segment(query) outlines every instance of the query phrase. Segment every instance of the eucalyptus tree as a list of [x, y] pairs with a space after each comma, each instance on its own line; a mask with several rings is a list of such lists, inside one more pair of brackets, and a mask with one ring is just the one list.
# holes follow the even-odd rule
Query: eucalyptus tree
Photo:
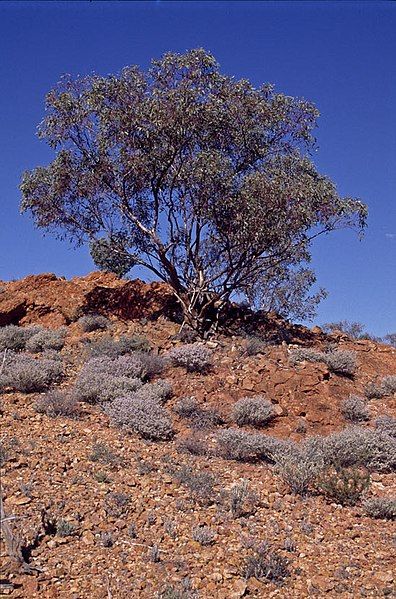
[[308, 295], [315, 276], [309, 267], [311, 242], [314, 238], [342, 227], [364, 228], [366, 221], [366, 206], [356, 199], [340, 196], [331, 180], [318, 172], [310, 156], [315, 144], [313, 133], [319, 112], [312, 103], [276, 92], [271, 84], [255, 87], [246, 79], [238, 80], [222, 73], [213, 56], [201, 48], [181, 54], [167, 53], [144, 71], [136, 66], [126, 67], [119, 75], [77, 77], [66, 76], [46, 96], [46, 115], [39, 128], [39, 138], [46, 140], [56, 155], [50, 164], [24, 173], [21, 184], [22, 200], [21, 209], [31, 213], [37, 226], [78, 244], [89, 242], [94, 260], [100, 268], [114, 270], [121, 276], [135, 266], [144, 267], [171, 286], [182, 308], [185, 320], [201, 331], [211, 326], [224, 305], [234, 297], [247, 300], [252, 305], [298, 313], [300, 317], [310, 313], [323, 294]]

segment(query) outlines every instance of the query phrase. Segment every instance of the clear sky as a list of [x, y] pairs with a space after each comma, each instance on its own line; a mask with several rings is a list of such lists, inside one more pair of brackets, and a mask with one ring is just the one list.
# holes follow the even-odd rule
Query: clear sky
[[129, 63], [147, 67], [151, 58], [169, 50], [179, 52], [201, 46], [213, 53], [227, 74], [250, 79], [253, 83], [272, 82], [280, 92], [313, 100], [321, 112], [317, 134], [319, 146], [315, 161], [321, 171], [336, 182], [341, 193], [361, 198], [370, 206], [369, 227], [363, 241], [359, 241], [354, 232], [338, 232], [319, 240], [315, 246], [313, 263], [319, 282], [331, 292], [319, 309], [317, 323], [346, 318], [363, 322], [372, 333], [380, 335], [396, 330], [396, 213], [395, 202], [396, 180], [396, 69], [396, 2], [226, 2], [156, 2], [0, 2], [0, 192], [0, 279], [7, 280], [33, 273], [51, 272], [68, 277], [88, 273], [93, 267], [87, 248], [77, 250], [34, 229], [29, 217], [19, 215], [19, 182], [22, 171], [48, 163], [53, 156], [49, 148], [35, 137], [36, 127], [43, 117], [45, 93], [57, 82], [62, 74], [115, 73]]

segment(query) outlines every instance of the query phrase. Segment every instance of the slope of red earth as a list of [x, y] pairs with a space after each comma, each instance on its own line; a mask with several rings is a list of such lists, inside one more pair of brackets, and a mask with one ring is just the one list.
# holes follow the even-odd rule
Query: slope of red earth
[[[170, 366], [162, 377], [172, 382], [173, 396], [166, 405], [172, 418], [176, 434], [171, 441], [151, 442], [113, 427], [99, 406], [83, 404], [79, 419], [51, 418], [34, 410], [38, 395], [6, 392], [2, 395], [0, 436], [7, 453], [1, 476], [5, 512], [16, 536], [20, 535], [31, 570], [29, 574], [7, 557], [5, 543], [1, 544], [0, 595], [18, 598], [103, 599], [107, 598], [234, 599], [241, 597], [267, 598], [336, 597], [346, 598], [396, 596], [395, 549], [395, 522], [367, 517], [360, 504], [346, 508], [314, 495], [300, 497], [292, 494], [269, 465], [228, 461], [212, 454], [195, 456], [181, 452], [177, 446], [192, 430], [172, 409], [181, 397], [194, 396], [202, 407], [215, 409], [224, 421], [218, 428], [194, 432], [210, 447], [219, 429], [228, 427], [232, 405], [242, 397], [262, 394], [274, 403], [277, 416], [262, 432], [281, 438], [299, 441], [311, 435], [326, 435], [347, 425], [339, 406], [351, 393], [361, 395], [367, 383], [396, 373], [396, 349], [369, 341], [352, 341], [341, 335], [329, 339], [339, 348], [356, 351], [358, 368], [354, 379], [336, 376], [322, 363], [289, 364], [288, 351], [303, 340], [319, 349], [327, 339], [317, 329], [311, 330], [284, 324], [289, 333], [287, 340], [267, 347], [262, 354], [247, 356], [245, 339], [236, 331], [204, 343], [213, 350], [214, 366], [209, 374], [187, 373], [181, 368]], [[181, 342], [174, 340], [180, 326], [170, 319], [175, 308], [171, 293], [165, 285], [120, 280], [111, 275], [96, 273], [69, 281], [50, 275], [31, 276], [21, 281], [0, 284], [0, 325], [39, 323], [49, 327], [68, 326], [66, 344], [62, 351], [69, 375], [61, 387], [72, 386], [79, 367], [81, 340], [98, 338], [106, 333], [84, 333], [76, 320], [82, 314], [96, 311], [111, 317], [113, 336], [144, 334], [160, 355]], [[250, 542], [265, 541], [288, 561], [290, 574], [282, 584], [243, 575]], [[214, 476], [209, 498], [198, 497], [174, 475], [184, 467]], [[256, 496], [253, 507], [239, 516], [233, 514], [226, 497], [231, 487], [245, 479]], [[395, 474], [373, 474], [369, 496], [395, 496]], [[381, 415], [396, 416], [395, 395], [369, 401], [371, 421]], [[215, 536], [206, 547], [194, 540], [193, 529], [207, 525]], [[73, 528], [73, 534], [62, 537], [51, 532], [51, 521], [66, 520]], [[108, 463], [92, 460], [92, 451], [100, 443], [114, 454]], [[274, 330], [274, 317], [260, 328]]]

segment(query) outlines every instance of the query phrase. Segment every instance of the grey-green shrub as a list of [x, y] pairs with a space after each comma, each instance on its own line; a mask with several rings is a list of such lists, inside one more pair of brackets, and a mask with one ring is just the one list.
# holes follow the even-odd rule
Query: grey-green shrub
[[83, 316], [78, 319], [78, 324], [80, 325], [84, 332], [90, 332], [98, 330], [105, 330], [109, 328], [110, 324], [109, 319], [102, 315], [98, 314], [88, 314]]
[[172, 395], [172, 386], [169, 381], [160, 379], [152, 383], [148, 383], [139, 388], [135, 394], [136, 397], [144, 401], [157, 401], [160, 403], [165, 403]]
[[62, 362], [58, 360], [53, 360], [44, 358], [36, 359], [32, 355], [21, 353], [10, 353], [6, 360], [2, 374], [0, 376], [0, 389], [10, 388], [16, 391], [28, 393], [44, 391], [54, 383], [58, 382], [63, 377], [63, 369]]
[[325, 465], [323, 446], [324, 444], [324, 439], [320, 437], [312, 437], [299, 444], [290, 442], [274, 454], [275, 466], [277, 474], [283, 479], [293, 493], [304, 496], [310, 491], [318, 475], [323, 469]]
[[288, 446], [287, 442], [275, 438], [271, 436], [258, 433], [252, 433], [238, 429], [230, 428], [219, 432], [216, 437], [219, 453], [223, 458], [241, 461], [265, 461], [274, 464], [276, 456]]
[[123, 355], [138, 351], [150, 351], [150, 344], [146, 338], [138, 335], [134, 335], [130, 337], [122, 336], [118, 340], [110, 336], [103, 337], [92, 342], [88, 342], [87, 346], [90, 351], [92, 357], [102, 357], [106, 356], [113, 359]]
[[335, 350], [333, 349], [326, 352], [319, 351], [309, 348], [298, 348], [291, 351], [289, 357], [289, 362], [293, 365], [303, 361], [316, 362], [322, 362], [326, 364], [330, 371], [340, 375], [351, 376], [356, 372], [356, 353], [348, 350]]
[[258, 427], [264, 426], [275, 416], [272, 403], [262, 396], [258, 395], [253, 397], [244, 397], [236, 402], [233, 407], [231, 417], [234, 422], [239, 425], [250, 425]]
[[331, 464], [338, 467], [361, 466], [366, 466], [370, 471], [389, 472], [396, 470], [396, 440], [380, 429], [365, 428], [357, 426], [351, 426], [339, 432], [330, 435], [324, 438], [323, 443], [324, 458], [327, 464]]
[[350, 397], [345, 400], [341, 403], [341, 412], [345, 419], [355, 423], [360, 422], [366, 421], [370, 419], [370, 415], [365, 402], [363, 398], [355, 395], [351, 395]]
[[367, 515], [373, 518], [395, 520], [396, 518], [396, 497], [373, 497], [365, 501], [363, 506], [365, 511]]
[[158, 401], [141, 399], [134, 394], [131, 394], [114, 400], [105, 405], [104, 409], [114, 424], [120, 426], [138, 434], [143, 438], [155, 440], [165, 440], [171, 438], [173, 434], [173, 429], [171, 420], [167, 411]]
[[43, 329], [28, 338], [25, 345], [26, 350], [33, 353], [37, 353], [49, 350], [56, 350], [58, 351], [62, 349], [64, 345], [67, 332], [66, 328], [63, 327], [56, 330], [47, 329]]
[[78, 417], [80, 413], [79, 403], [72, 393], [54, 390], [41, 397], [36, 403], [34, 407], [36, 412], [44, 414], [50, 417], [58, 417], [60, 416], [74, 418]]
[[376, 428], [382, 432], [396, 439], [396, 418], [388, 415], [382, 415], [377, 418], [374, 423]]
[[43, 328], [38, 326], [22, 327], [14, 325], [8, 325], [0, 328], [0, 353], [6, 350], [15, 351], [21, 351], [25, 349], [26, 343], [30, 337], [38, 333]]
[[93, 375], [86, 371], [79, 375], [74, 388], [74, 391], [79, 400], [93, 404], [111, 401], [123, 395], [137, 391], [143, 384], [140, 379], [120, 376], [111, 376], [107, 373], [99, 372]]
[[194, 343], [190, 344], [186, 344], [182, 346], [173, 348], [168, 352], [168, 356], [174, 364], [184, 367], [189, 372], [197, 372], [204, 373], [208, 371], [212, 365], [212, 351], [206, 347], [199, 343]]
[[207, 546], [213, 544], [215, 537], [215, 531], [207, 525], [197, 526], [192, 529], [192, 536], [193, 540], [197, 542], [203, 546]]

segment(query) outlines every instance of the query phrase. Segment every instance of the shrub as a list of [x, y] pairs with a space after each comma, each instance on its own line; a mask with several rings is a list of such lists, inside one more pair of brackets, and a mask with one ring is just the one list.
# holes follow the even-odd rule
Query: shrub
[[390, 497], [376, 497], [368, 499], [364, 502], [364, 509], [367, 515], [373, 518], [395, 520], [396, 518], [396, 498]]
[[143, 401], [156, 401], [160, 403], [165, 403], [172, 395], [172, 386], [170, 382], [166, 380], [160, 379], [154, 382], [146, 384], [139, 389], [135, 394], [135, 397], [140, 399]]
[[29, 338], [26, 342], [25, 349], [33, 353], [37, 353], [49, 350], [54, 350], [58, 351], [62, 349], [64, 345], [67, 332], [66, 328], [60, 328], [56, 330], [43, 329], [31, 336]]
[[80, 373], [75, 386], [74, 391], [80, 400], [89, 403], [102, 403], [111, 401], [127, 393], [132, 393], [138, 390], [143, 384], [140, 379], [124, 377], [113, 377], [105, 373], [99, 373], [91, 375], [89, 372], [85, 371]]
[[383, 415], [378, 417], [375, 421], [375, 427], [379, 429], [383, 433], [387, 434], [391, 437], [396, 438], [396, 418], [387, 415]]
[[213, 544], [215, 538], [215, 534], [214, 530], [204, 524], [203, 526], [198, 526], [193, 528], [192, 532], [192, 536], [193, 540], [197, 542], [203, 546], [207, 546]]
[[110, 466], [114, 466], [120, 463], [120, 459], [106, 444], [102, 443], [95, 443], [92, 447], [91, 455], [89, 455], [89, 459], [94, 462], [98, 462]]
[[212, 351], [199, 343], [194, 343], [192, 344], [187, 344], [183, 346], [177, 347], [169, 351], [168, 355], [174, 364], [184, 367], [188, 372], [198, 372], [202, 373], [207, 372], [212, 365]]
[[90, 359], [83, 367], [78, 376], [75, 387], [75, 391], [81, 400], [90, 403], [94, 403], [110, 401], [127, 393], [137, 391], [142, 385], [140, 378], [145, 375], [144, 367], [138, 356], [133, 355], [127, 356], [126, 355], [111, 359], [104, 356]]
[[366, 471], [353, 466], [348, 468], [343, 468], [327, 469], [321, 473], [317, 481], [316, 487], [318, 491], [330, 500], [345, 506], [353, 506], [360, 500], [362, 495], [368, 488], [370, 484], [370, 474]]
[[192, 492], [196, 499], [205, 505], [212, 504], [216, 496], [214, 488], [216, 481], [215, 477], [211, 473], [204, 471], [197, 472], [188, 466], [184, 466], [173, 473], [174, 476], [179, 483], [187, 487]]
[[348, 350], [332, 350], [325, 353], [325, 361], [330, 371], [340, 375], [349, 376], [353, 376], [356, 370], [356, 353]]
[[282, 556], [276, 551], [270, 549], [266, 543], [263, 543], [254, 547], [254, 553], [246, 558], [243, 570], [243, 575], [248, 579], [253, 577], [260, 581], [269, 580], [279, 585], [282, 585], [287, 577], [291, 575], [288, 566], [288, 560]]
[[116, 492], [109, 492], [106, 496], [104, 502], [104, 507], [106, 514], [113, 517], [118, 518], [125, 515], [128, 511], [129, 505], [131, 499], [130, 496], [124, 493]]
[[365, 466], [371, 471], [390, 472], [396, 469], [396, 443], [395, 439], [379, 429], [364, 428], [356, 426], [354, 427], [349, 427], [337, 433], [334, 433], [323, 439], [323, 444], [324, 458], [327, 464], [338, 467]]
[[197, 456], [200, 455], [206, 455], [208, 452], [208, 448], [207, 441], [203, 438], [199, 436], [195, 433], [187, 436], [182, 439], [179, 443], [177, 447], [178, 451], [184, 453]]
[[76, 527], [73, 523], [63, 519], [59, 519], [56, 523], [56, 534], [61, 537], [65, 537], [74, 535], [77, 531], [76, 532]]
[[195, 415], [199, 409], [199, 405], [195, 397], [191, 396], [185, 397], [180, 399], [176, 404], [173, 409], [180, 417], [185, 418], [189, 418]]
[[264, 353], [267, 347], [268, 347], [268, 343], [260, 338], [258, 337], [250, 337], [247, 339], [246, 350], [246, 354], [249, 356], [253, 356], [262, 353]]
[[364, 391], [366, 398], [370, 400], [373, 399], [379, 399], [385, 396], [385, 392], [381, 385], [377, 383], [373, 382], [369, 382], [366, 386]]
[[25, 328], [14, 325], [8, 325], [0, 328], [0, 352], [7, 350], [16, 352], [25, 349], [26, 342], [31, 336], [37, 333], [41, 330], [41, 327], [36, 326], [26, 327]]
[[292, 365], [296, 365], [297, 363], [305, 361], [312, 362], [325, 362], [325, 356], [324, 352], [320, 352], [314, 349], [308, 348], [297, 348], [290, 351], [289, 356], [289, 360]]
[[294, 365], [299, 362], [303, 361], [316, 362], [322, 362], [326, 364], [330, 371], [340, 375], [351, 376], [356, 372], [356, 353], [348, 350], [331, 350], [326, 352], [322, 352], [309, 348], [299, 348], [291, 351], [289, 357], [290, 362]]
[[115, 339], [109, 336], [87, 343], [89, 349], [92, 357], [101, 357], [106, 356], [113, 359], [123, 355], [138, 351], [150, 351], [150, 344], [146, 338], [138, 335], [134, 335], [130, 337], [121, 336], [119, 339]]
[[174, 408], [175, 411], [178, 415], [191, 421], [191, 426], [196, 429], [206, 429], [222, 423], [222, 419], [216, 411], [211, 409], [202, 409], [194, 397], [181, 398]]
[[144, 378], [145, 374], [144, 367], [139, 357], [134, 354], [132, 355], [124, 355], [111, 359], [103, 356], [101, 357], [92, 358], [86, 363], [80, 373], [88, 373], [94, 376], [97, 374], [106, 374], [113, 377]]
[[220, 431], [217, 436], [217, 442], [220, 455], [225, 458], [240, 461], [265, 461], [271, 463], [275, 463], [275, 456], [287, 446], [287, 442], [281, 441], [271, 436], [255, 433], [251, 433], [237, 429], [230, 428]]
[[381, 386], [384, 391], [385, 395], [391, 395], [395, 393], [396, 393], [396, 375], [388, 375], [390, 376], [385, 376], [382, 380]]
[[84, 332], [90, 332], [98, 330], [106, 330], [110, 325], [109, 319], [102, 315], [96, 314], [88, 314], [79, 318], [78, 322], [82, 328]]
[[232, 420], [239, 425], [252, 425], [258, 427], [264, 426], [275, 416], [272, 403], [260, 395], [253, 397], [246, 397], [239, 400], [234, 404], [232, 411]]
[[105, 405], [105, 410], [115, 424], [125, 428], [138, 434], [144, 438], [155, 440], [165, 440], [171, 438], [173, 434], [172, 424], [167, 411], [162, 407], [158, 401], [140, 399], [140, 398], [133, 394], [128, 396], [117, 398], [112, 402]]
[[299, 444], [289, 443], [282, 448], [282, 450], [275, 453], [276, 469], [278, 474], [295, 494], [304, 496], [308, 493], [320, 472], [324, 467], [323, 439], [319, 437], [312, 437]]
[[135, 354], [141, 362], [143, 366], [146, 378], [150, 380], [153, 376], [158, 375], [162, 373], [166, 365], [166, 361], [163, 357], [158, 355], [151, 352], [136, 352]]
[[351, 422], [359, 422], [366, 421], [370, 419], [370, 415], [365, 402], [363, 398], [355, 395], [351, 395], [348, 399], [344, 400], [341, 404], [341, 411], [345, 419], [349, 420]]
[[237, 518], [251, 514], [255, 511], [258, 500], [258, 496], [251, 489], [248, 481], [243, 478], [240, 482], [234, 483], [229, 491], [223, 494], [227, 501], [233, 518]]
[[8, 354], [2, 374], [0, 376], [0, 389], [9, 387], [16, 391], [27, 393], [38, 392], [46, 390], [50, 385], [60, 380], [63, 374], [63, 370], [62, 363], [58, 360], [53, 360], [44, 358], [36, 359], [28, 354], [14, 354]]
[[69, 393], [58, 391], [51, 391], [37, 401], [35, 405], [35, 410], [50, 417], [54, 417], [63, 416], [73, 418], [79, 417], [80, 413], [79, 403], [75, 397]]

